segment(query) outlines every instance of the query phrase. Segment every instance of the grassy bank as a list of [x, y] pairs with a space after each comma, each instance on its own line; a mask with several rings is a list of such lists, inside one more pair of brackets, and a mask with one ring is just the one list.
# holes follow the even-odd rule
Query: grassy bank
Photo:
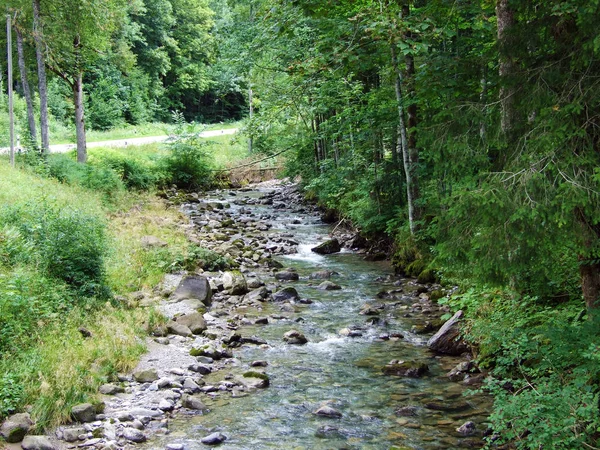
[[[188, 242], [184, 230], [185, 218], [156, 195], [158, 189], [172, 187], [201, 188], [210, 186], [215, 161], [211, 155], [218, 154], [222, 164], [235, 157], [236, 144], [226, 141], [207, 144], [187, 136], [167, 147], [150, 146], [122, 149], [92, 149], [87, 166], [77, 164], [72, 155], [51, 155], [44, 161], [31, 154], [18, 158], [18, 169], [11, 169], [5, 160], [0, 161], [0, 266], [0, 419], [15, 411], [30, 410], [39, 431], [68, 419], [71, 406], [84, 401], [94, 401], [98, 386], [133, 368], [144, 349], [141, 338], [161, 318], [151, 309], [136, 308], [130, 300], [138, 290], [149, 292], [168, 272], [184, 269], [193, 270], [200, 264], [220, 264], [219, 257]], [[165, 242], [166, 246], [147, 247], [141, 239], [149, 234]]]

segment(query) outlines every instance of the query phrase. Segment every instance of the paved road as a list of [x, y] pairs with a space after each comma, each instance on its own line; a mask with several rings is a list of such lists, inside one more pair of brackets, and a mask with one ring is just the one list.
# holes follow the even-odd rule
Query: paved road
[[[159, 142], [163, 142], [167, 140], [169, 136], [164, 135], [160, 136], [155, 136], [115, 140], [95, 142], [87, 142], [87, 148], [100, 147], [125, 147], [133, 145], [140, 145]], [[200, 133], [200, 137], [211, 137], [235, 134], [238, 130], [236, 127], [231, 129], [226, 129], [205, 131]], [[50, 145], [50, 153], [64, 153], [76, 148], [76, 144], [56, 144], [54, 145]], [[9, 153], [9, 148], [0, 148], [0, 153]]]

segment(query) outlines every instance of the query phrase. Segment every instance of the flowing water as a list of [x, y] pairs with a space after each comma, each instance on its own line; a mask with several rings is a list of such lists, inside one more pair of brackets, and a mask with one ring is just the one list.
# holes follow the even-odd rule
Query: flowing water
[[[254, 360], [268, 360], [266, 371], [270, 378], [270, 387], [237, 399], [224, 392], [206, 401], [210, 411], [203, 415], [179, 415], [170, 424], [170, 434], [153, 439], [151, 447], [162, 448], [169, 443], [181, 443], [189, 450], [206, 448], [199, 440], [211, 432], [220, 431], [229, 438], [219, 449], [431, 449], [480, 448], [488, 404], [485, 397], [463, 395], [468, 388], [459, 383], [450, 382], [445, 375], [460, 359], [433, 355], [425, 346], [427, 336], [418, 336], [409, 331], [417, 318], [404, 318], [402, 312], [385, 311], [385, 324], [367, 325], [368, 317], [357, 314], [362, 304], [374, 301], [377, 292], [398, 288], [397, 279], [386, 262], [367, 262], [359, 255], [347, 252], [324, 256], [311, 252], [309, 248], [326, 239], [331, 229], [310, 215], [277, 210], [263, 205], [251, 207], [255, 213], [269, 215], [273, 233], [289, 233], [300, 243], [297, 254], [277, 258], [286, 267], [296, 268], [301, 280], [290, 284], [304, 297], [313, 300], [289, 320], [277, 320], [265, 326], [246, 326], [241, 334], [259, 336], [269, 342], [269, 348], [245, 346], [233, 351], [242, 371]], [[421, 379], [382, 375], [382, 367], [392, 359], [423, 361], [429, 365], [430, 373]], [[331, 280], [342, 286], [343, 290], [327, 291], [315, 289], [320, 280], [309, 280], [310, 273], [324, 268], [340, 274]], [[306, 334], [309, 344], [302, 346], [285, 345], [281, 336], [292, 328]], [[341, 419], [314, 416], [313, 411], [326, 402], [344, 415]], [[461, 437], [455, 429], [468, 420], [474, 421], [480, 433], [474, 437]], [[247, 311], [248, 317], [280, 313], [278, 304], [266, 304], [263, 311]], [[339, 334], [340, 328], [360, 326], [362, 337], [344, 337]], [[394, 412], [403, 406], [416, 406], [416, 416], [400, 417]], [[385, 340], [377, 339], [384, 333], [401, 333], [405, 338]], [[205, 377], [208, 383], [222, 379], [226, 370]], [[234, 201], [261, 196], [258, 191], [238, 195]], [[263, 274], [263, 280], [272, 282], [268, 274]], [[240, 208], [234, 203], [232, 209], [234, 213]]]

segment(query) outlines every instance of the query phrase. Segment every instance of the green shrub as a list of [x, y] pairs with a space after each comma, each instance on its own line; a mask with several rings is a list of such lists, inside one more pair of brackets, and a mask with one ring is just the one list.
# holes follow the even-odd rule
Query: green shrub
[[22, 400], [24, 393], [24, 389], [22, 383], [15, 374], [8, 372], [0, 373], [0, 418], [5, 417], [15, 412]]
[[37, 269], [48, 276], [60, 279], [79, 291], [91, 294], [97, 294], [103, 292], [103, 259], [106, 247], [105, 226], [101, 219], [70, 208], [61, 207], [47, 200], [35, 201], [6, 206], [0, 210], [0, 223], [3, 227], [4, 236], [1, 254], [10, 265], [16, 265], [21, 263], [34, 264]]
[[97, 156], [90, 160], [90, 164], [94, 166], [114, 171], [120, 178], [122, 182], [128, 189], [145, 190], [151, 189], [157, 184], [159, 177], [156, 169], [150, 166], [149, 160], [146, 161], [123, 154], [106, 152]]

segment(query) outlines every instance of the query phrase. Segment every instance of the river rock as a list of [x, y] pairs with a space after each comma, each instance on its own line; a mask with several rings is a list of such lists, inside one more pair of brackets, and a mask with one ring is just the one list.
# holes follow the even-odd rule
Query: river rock
[[209, 445], [214, 446], [219, 445], [227, 440], [227, 437], [223, 434], [219, 432], [215, 432], [201, 439], [201, 442], [206, 445]]
[[318, 409], [313, 412], [313, 414], [324, 417], [335, 418], [340, 418], [342, 417], [342, 413], [331, 406], [325, 405], [318, 408]]
[[201, 364], [191, 364], [188, 368], [188, 370], [198, 373], [202, 375], [206, 375], [212, 372], [212, 370], [209, 366]]
[[401, 417], [410, 417], [417, 416], [418, 412], [418, 408], [415, 406], [405, 406], [398, 408], [395, 412], [395, 414]]
[[332, 239], [324, 242], [315, 247], [311, 248], [311, 251], [320, 254], [329, 254], [336, 253], [341, 251], [341, 246], [339, 242], [336, 238]]
[[435, 335], [430, 338], [427, 344], [430, 349], [437, 352], [452, 355], [462, 355], [460, 354], [470, 351], [468, 346], [461, 336], [460, 321], [463, 315], [463, 311], [459, 310], [452, 318], [447, 321]]
[[394, 360], [389, 363], [383, 368], [383, 372], [388, 375], [404, 376], [405, 377], [417, 378], [421, 377], [426, 374], [429, 370], [427, 364], [419, 362], [409, 361], [402, 361]]
[[96, 410], [93, 404], [87, 403], [83, 403], [85, 404], [80, 404], [72, 407], [71, 414], [74, 420], [81, 423], [87, 423], [92, 422], [96, 420]]
[[303, 334], [296, 330], [290, 330], [284, 334], [283, 339], [287, 344], [294, 345], [303, 345], [307, 343], [308, 341], [306, 337]]
[[176, 318], [175, 321], [179, 324], [186, 326], [194, 335], [200, 334], [207, 329], [207, 325], [202, 315], [197, 312], [192, 312], [194, 313], [185, 314]]
[[318, 279], [325, 280], [330, 279], [333, 275], [337, 275], [337, 272], [332, 271], [328, 270], [323, 270], [321, 271], [317, 271], [310, 274], [309, 278], [312, 279]]
[[199, 397], [191, 395], [185, 394], [181, 397], [181, 403], [184, 408], [195, 410], [205, 410], [206, 408], [205, 404], [201, 400]]
[[193, 335], [192, 331], [186, 326], [180, 323], [178, 323], [174, 321], [169, 321], [166, 325], [169, 333], [172, 334], [184, 337], [192, 337]]
[[448, 372], [447, 376], [450, 380], [455, 382], [462, 381], [467, 377], [470, 372], [474, 371], [474, 365], [472, 361], [463, 361], [456, 366], [449, 372]]
[[85, 429], [82, 427], [79, 427], [75, 428], [66, 428], [62, 430], [63, 437], [63, 440], [70, 443], [78, 441], [81, 435], [85, 435], [87, 433]]
[[184, 390], [189, 392], [193, 394], [193, 393], [197, 393], [200, 392], [200, 386], [193, 379], [188, 377], [184, 380], [183, 387]]
[[125, 392], [124, 388], [118, 385], [112, 384], [108, 383], [110, 384], [105, 384], [101, 386], [100, 385], [99, 391], [101, 394], [106, 395], [115, 395], [119, 393], [123, 393]]
[[143, 432], [139, 430], [134, 428], [127, 427], [123, 429], [123, 437], [128, 440], [132, 442], [139, 443], [145, 442], [147, 438]]
[[247, 300], [252, 302], [256, 301], [260, 302], [264, 302], [266, 298], [268, 295], [268, 291], [265, 287], [261, 287], [259, 288], [251, 291], [245, 295], [244, 300]]
[[271, 296], [274, 302], [297, 301], [300, 297], [296, 289], [292, 287], [287, 287], [278, 291]]
[[456, 431], [463, 436], [470, 436], [476, 433], [476, 427], [475, 423], [471, 421], [467, 421], [462, 425], [458, 428], [457, 427]]
[[241, 272], [237, 271], [229, 271], [224, 273], [222, 277], [223, 285], [224, 289], [228, 290], [232, 295], [243, 295], [248, 292], [248, 288], [246, 280], [244, 276]]
[[23, 450], [56, 450], [56, 447], [52, 443], [47, 436], [37, 435], [29, 435], [24, 438], [21, 446]]
[[268, 375], [262, 372], [252, 371], [248, 371], [243, 374], [243, 378], [244, 378], [243, 382], [247, 387], [261, 389], [267, 388], [270, 384], [270, 381]]
[[2, 435], [8, 443], [16, 443], [22, 441], [25, 436], [33, 424], [33, 423], [28, 413], [21, 413], [19, 414], [15, 414], [6, 419], [0, 428], [0, 435]]
[[210, 285], [206, 277], [200, 276], [187, 276], [182, 279], [177, 288], [171, 297], [171, 300], [178, 302], [185, 300], [197, 300], [207, 306], [211, 305], [212, 292]]
[[341, 290], [342, 288], [341, 286], [337, 284], [330, 281], [324, 281], [316, 287], [318, 288], [316, 289], [323, 290]]
[[143, 370], [140, 370], [133, 373], [134, 380], [140, 383], [150, 383], [155, 381], [159, 379], [159, 377], [156, 369], [147, 369]]
[[274, 276], [277, 280], [284, 281], [295, 281], [299, 280], [299, 276], [297, 272], [293, 269], [286, 269], [286, 270], [278, 272], [276, 272]]

